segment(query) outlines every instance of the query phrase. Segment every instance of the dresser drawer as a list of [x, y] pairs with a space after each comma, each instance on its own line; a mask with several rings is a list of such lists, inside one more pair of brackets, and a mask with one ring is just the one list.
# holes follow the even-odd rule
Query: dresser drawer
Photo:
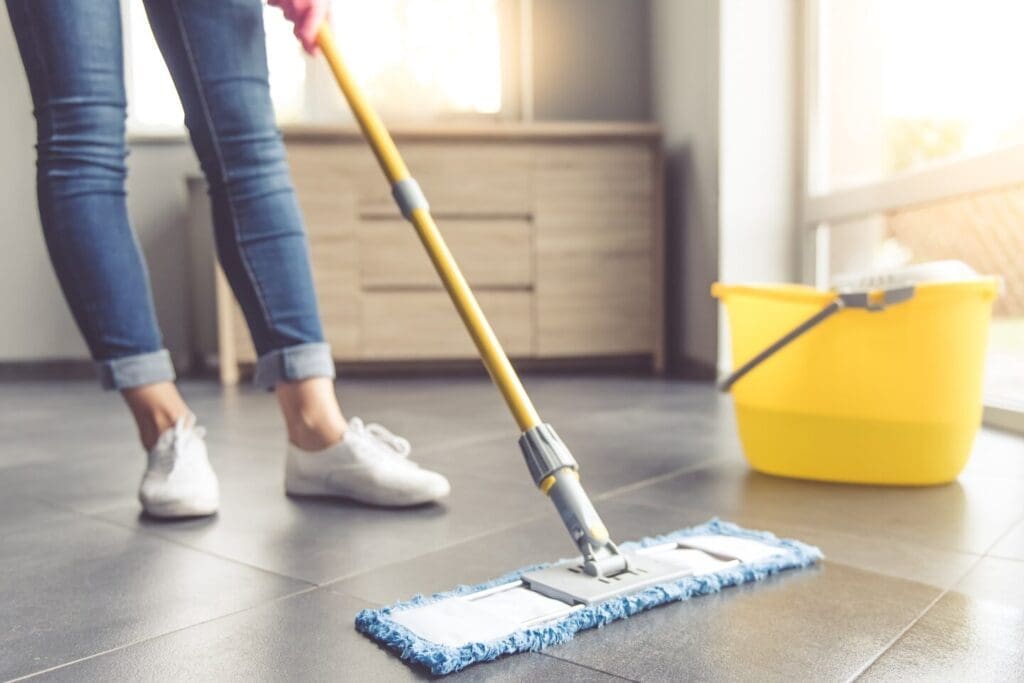
[[[452, 143], [445, 145], [414, 143], [403, 146], [403, 155], [411, 173], [420, 184], [436, 217], [460, 216], [495, 217], [528, 217], [532, 209], [531, 176], [532, 152], [527, 146], [517, 145]], [[376, 182], [363, 182], [358, 186], [360, 215], [364, 217], [399, 217], [388, 183], [381, 179]]]
[[[532, 248], [532, 223], [522, 219], [450, 219], [441, 222], [440, 229], [460, 268], [472, 287], [484, 287], [529, 289], [533, 283]], [[442, 288], [441, 282], [413, 227], [402, 220], [361, 220], [358, 231], [361, 282], [364, 289], [410, 288]]]
[[329, 343], [336, 358], [356, 358], [359, 349], [360, 323], [359, 244], [355, 236], [335, 238], [315, 237], [310, 240], [311, 262], [313, 277], [325, 339]]
[[[474, 358], [476, 350], [446, 291], [403, 291], [365, 291], [362, 297], [362, 358], [376, 360]], [[525, 291], [479, 291], [476, 296], [499, 339], [511, 356], [529, 356], [533, 350], [532, 294]]]
[[[661, 155], [657, 128], [644, 124], [504, 124], [400, 128], [392, 132], [408, 168], [421, 185], [442, 234], [505, 349], [512, 357], [552, 360], [649, 356], [660, 368], [663, 351], [663, 249]], [[476, 359], [479, 355], [413, 227], [402, 218], [376, 160], [357, 130], [315, 125], [286, 132], [285, 137], [293, 180], [309, 237], [312, 271], [325, 335], [338, 362], [390, 362]], [[217, 289], [216, 341], [223, 382], [238, 381], [238, 363], [252, 363], [256, 356], [237, 306], [221, 275]], [[201, 182], [190, 183], [190, 215], [197, 235], [210, 236], [208, 201]], [[207, 268], [213, 252], [208, 239], [192, 250]], [[205, 334], [201, 343], [205, 358], [212, 335]]]

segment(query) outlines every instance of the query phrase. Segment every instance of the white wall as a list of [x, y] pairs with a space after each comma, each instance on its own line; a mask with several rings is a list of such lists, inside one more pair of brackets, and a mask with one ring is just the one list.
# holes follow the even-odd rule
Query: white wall
[[799, 127], [797, 62], [800, 42], [797, 0], [654, 0], [652, 11], [653, 98], [655, 118], [664, 128], [667, 166], [667, 219], [670, 255], [670, 317], [677, 324], [669, 344], [676, 357], [676, 372], [703, 377], [713, 374], [729, 351], [724, 319], [708, 291], [713, 281], [793, 281], [799, 279], [800, 255], [796, 213]]
[[198, 164], [190, 145], [182, 141], [165, 143], [134, 144], [128, 161], [128, 210], [149, 267], [156, 309], [166, 346], [170, 351], [179, 370], [187, 369], [191, 360], [191, 305], [188, 281], [190, 270], [188, 243], [186, 176], [199, 172]]
[[[797, 3], [793, 0], [721, 0], [721, 55], [719, 203], [720, 219], [719, 277], [726, 282], [792, 282], [800, 279], [800, 246], [797, 210], [797, 178], [799, 122], [798, 85], [798, 53], [800, 42]], [[723, 314], [719, 329], [720, 366], [729, 366], [728, 328]]]
[[[30, 95], [6, 12], [0, 19], [0, 84], [5, 94], [4, 118], [0, 130], [0, 285], [0, 361], [26, 361], [88, 358], [88, 354], [64, 302], [45, 251], [35, 198], [34, 126]], [[135, 149], [129, 159], [129, 210], [152, 272], [157, 310], [168, 346], [182, 367], [188, 361], [187, 295], [182, 295], [185, 275], [184, 175], [196, 166], [190, 148], [180, 143]]]
[[648, 120], [651, 115], [650, 51], [649, 46], [651, 0], [533, 0], [533, 96], [535, 117], [539, 120]]
[[663, 126], [666, 160], [666, 212], [668, 261], [669, 355], [673, 372], [704, 377], [713, 372], [717, 362], [717, 306], [709, 295], [710, 285], [718, 278], [719, 240], [719, 4], [716, 0], [654, 0], [651, 13], [652, 90], [654, 117]]
[[47, 258], [39, 223], [35, 199], [35, 171], [33, 146], [35, 131], [30, 98], [10, 24], [5, 14], [0, 22], [0, 83], [3, 87], [5, 103], [3, 120], [0, 130], [0, 276], [0, 358], [29, 359], [83, 357], [85, 348], [65, 307]]
[[732, 281], [791, 281], [799, 278], [796, 215], [797, 107], [796, 8], [793, 0], [722, 0], [721, 91], [720, 209], [721, 231], [720, 277]]

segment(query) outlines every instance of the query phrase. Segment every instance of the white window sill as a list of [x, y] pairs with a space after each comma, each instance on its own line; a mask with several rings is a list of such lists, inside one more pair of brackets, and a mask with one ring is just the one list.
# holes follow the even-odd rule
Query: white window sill
[[991, 427], [1008, 431], [1024, 434], [1024, 404], [994, 403], [984, 405], [983, 422], [985, 426]]

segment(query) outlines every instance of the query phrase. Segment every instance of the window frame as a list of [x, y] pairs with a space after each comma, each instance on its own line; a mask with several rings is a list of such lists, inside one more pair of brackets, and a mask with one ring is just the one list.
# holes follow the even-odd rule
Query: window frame
[[[835, 189], [825, 189], [824, 157], [828, 132], [823, 117], [818, 116], [821, 106], [820, 84], [827, 46], [822, 44], [822, 0], [803, 0], [801, 10], [803, 67], [800, 88], [801, 110], [799, 188], [798, 212], [802, 245], [804, 281], [821, 287], [827, 286], [829, 249], [828, 223], [909, 207], [1024, 183], [1024, 144], [1005, 147], [997, 150], [937, 162], [883, 179]], [[992, 426], [1024, 433], [1024, 405], [1001, 404], [985, 397], [984, 422]]]

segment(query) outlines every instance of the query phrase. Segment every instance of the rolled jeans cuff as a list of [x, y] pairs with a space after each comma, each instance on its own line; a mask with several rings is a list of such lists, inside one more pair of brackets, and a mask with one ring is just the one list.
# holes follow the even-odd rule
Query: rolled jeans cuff
[[175, 373], [170, 354], [166, 349], [104, 361], [97, 362], [97, 368], [103, 387], [108, 390], [122, 390], [161, 382], [174, 381]]
[[330, 346], [326, 343], [307, 343], [275, 350], [258, 358], [253, 382], [257, 387], [267, 390], [273, 390], [279, 382], [296, 381], [317, 377], [335, 378], [335, 368]]

